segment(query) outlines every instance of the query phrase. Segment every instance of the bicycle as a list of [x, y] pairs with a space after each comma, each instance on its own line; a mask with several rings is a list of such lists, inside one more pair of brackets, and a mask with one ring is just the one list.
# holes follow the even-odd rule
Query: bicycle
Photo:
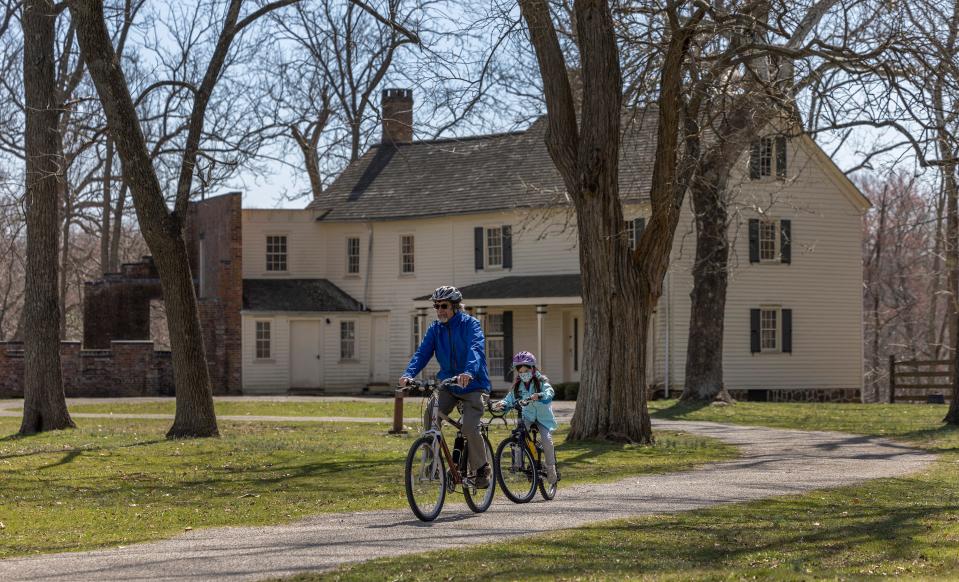
[[[544, 459], [544, 452], [538, 438], [538, 428], [534, 422], [528, 429], [522, 418], [522, 409], [531, 402], [529, 398], [515, 401], [511, 409], [516, 412], [516, 424], [510, 435], [499, 444], [494, 459], [494, 472], [502, 490], [506, 497], [515, 503], [526, 503], [532, 500], [538, 487], [543, 498], [548, 501], [554, 499], [557, 489], [557, 483], [549, 484]], [[497, 417], [505, 419], [509, 409]], [[559, 478], [559, 470], [557, 466], [557, 482]]]
[[[468, 443], [462, 434], [462, 424], [439, 411], [437, 392], [448, 389], [456, 383], [454, 378], [437, 383], [430, 381], [422, 382], [414, 380], [409, 382], [407, 388], [414, 388], [427, 393], [427, 409], [424, 415], [424, 431], [411, 446], [406, 459], [404, 479], [407, 499], [411, 509], [418, 519], [427, 522], [435, 520], [442, 509], [447, 492], [454, 492], [460, 487], [468, 506], [473, 512], [482, 513], [491, 505], [495, 490], [495, 479], [491, 476], [488, 488], [481, 490], [477, 489], [473, 481], [475, 472], [468, 465]], [[457, 429], [452, 452], [448, 446], [441, 429], [441, 421], [446, 421]], [[488, 423], [481, 422], [481, 432], [487, 451], [487, 458], [492, 460], [493, 452], [488, 437]], [[484, 494], [478, 497], [480, 490]]]

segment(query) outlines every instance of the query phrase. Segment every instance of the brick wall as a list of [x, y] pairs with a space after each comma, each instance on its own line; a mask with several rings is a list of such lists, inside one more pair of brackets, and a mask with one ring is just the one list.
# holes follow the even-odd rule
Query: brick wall
[[[169, 352], [155, 351], [152, 341], [113, 341], [109, 349], [81, 349], [80, 342], [61, 342], [61, 364], [65, 393], [69, 397], [173, 396], [174, 391], [172, 364]], [[22, 342], [0, 342], [0, 398], [18, 398], [23, 396], [23, 370], [24, 366], [23, 347]]]

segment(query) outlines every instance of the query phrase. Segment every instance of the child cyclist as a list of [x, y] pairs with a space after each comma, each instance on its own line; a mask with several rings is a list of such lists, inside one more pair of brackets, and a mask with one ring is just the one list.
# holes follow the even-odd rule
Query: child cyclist
[[527, 351], [522, 351], [513, 356], [512, 365], [515, 372], [513, 386], [504, 399], [493, 404], [495, 410], [509, 409], [517, 401], [528, 398], [531, 402], [523, 408], [522, 417], [528, 428], [537, 423], [546, 460], [547, 477], [551, 485], [557, 482], [556, 462], [552, 434], [557, 425], [551, 405], [555, 393], [547, 378], [537, 370], [537, 362], [535, 356]]

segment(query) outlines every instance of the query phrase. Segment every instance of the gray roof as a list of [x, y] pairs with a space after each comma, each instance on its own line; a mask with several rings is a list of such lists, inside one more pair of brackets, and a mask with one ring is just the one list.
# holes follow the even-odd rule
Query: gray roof
[[363, 305], [326, 279], [243, 279], [243, 310], [252, 311], [334, 312], [339, 311], [364, 311]]
[[[581, 278], [579, 273], [572, 274], [525, 276], [510, 276], [466, 286], [459, 288], [467, 304], [473, 304], [476, 300], [489, 299], [505, 299], [551, 297], [577, 297], [582, 295]], [[415, 298], [421, 300], [430, 299], [428, 295]]]
[[[395, 145], [382, 144], [374, 146], [358, 160], [347, 167], [324, 194], [307, 207], [317, 211], [318, 219], [328, 221], [378, 220], [475, 213], [523, 207], [539, 207], [567, 204], [564, 184], [550, 157], [545, 144], [546, 122], [543, 116], [525, 131], [465, 138], [431, 140]], [[657, 117], [653, 109], [624, 118], [620, 168], [620, 194], [623, 199], [647, 200], [655, 151]]]

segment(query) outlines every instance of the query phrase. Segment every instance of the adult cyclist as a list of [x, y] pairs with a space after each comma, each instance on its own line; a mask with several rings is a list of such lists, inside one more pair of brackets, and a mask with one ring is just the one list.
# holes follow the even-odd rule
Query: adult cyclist
[[456, 377], [456, 385], [449, 390], [439, 392], [438, 409], [448, 415], [459, 401], [463, 402], [462, 431], [467, 440], [470, 466], [478, 468], [473, 479], [476, 488], [488, 488], [490, 483], [491, 472], [485, 444], [480, 432], [481, 418], [484, 412], [484, 398], [491, 390], [485, 354], [485, 340], [480, 321], [463, 311], [462, 294], [454, 286], [443, 286], [436, 289], [431, 297], [437, 318], [428, 328], [421, 343], [411, 359], [406, 370], [399, 380], [400, 386], [406, 386], [408, 381], [418, 375], [434, 355], [440, 365], [439, 380]]

